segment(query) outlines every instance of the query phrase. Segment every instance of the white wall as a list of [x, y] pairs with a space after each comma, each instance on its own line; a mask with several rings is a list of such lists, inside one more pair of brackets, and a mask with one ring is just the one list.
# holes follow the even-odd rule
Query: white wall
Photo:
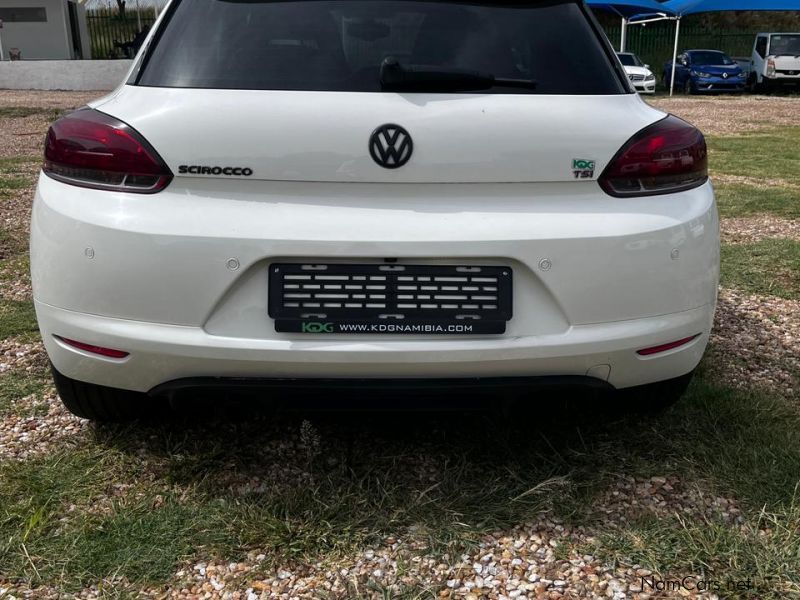
[[8, 61], [9, 48], [20, 48], [23, 60], [34, 59], [67, 59], [72, 58], [68, 30], [68, 16], [66, 4], [63, 0], [0, 0], [0, 7], [42, 7], [46, 8], [47, 22], [4, 22], [3, 28], [0, 32], [3, 48], [3, 58]]
[[23, 90], [28, 89], [47, 90], [104, 91], [113, 89], [123, 82], [131, 66], [132, 60], [100, 60], [26, 61], [0, 61], [0, 89], [12, 89]]

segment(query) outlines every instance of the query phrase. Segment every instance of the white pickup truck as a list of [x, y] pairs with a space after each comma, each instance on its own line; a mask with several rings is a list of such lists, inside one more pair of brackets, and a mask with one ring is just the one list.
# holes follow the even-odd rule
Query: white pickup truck
[[782, 84], [793, 84], [800, 85], [800, 33], [758, 33], [751, 57], [751, 65], [748, 83], [751, 91], [767, 91]]

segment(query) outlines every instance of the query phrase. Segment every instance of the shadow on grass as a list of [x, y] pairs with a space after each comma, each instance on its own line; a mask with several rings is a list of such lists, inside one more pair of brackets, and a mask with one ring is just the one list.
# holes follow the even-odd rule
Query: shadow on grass
[[483, 411], [467, 412], [315, 411], [301, 410], [265, 417], [246, 417], [238, 422], [189, 423], [143, 428], [99, 427], [96, 432], [99, 443], [148, 460], [168, 484], [192, 488], [194, 497], [203, 503], [224, 502], [244, 507], [233, 520], [240, 545], [275, 544], [276, 532], [284, 548], [304, 554], [328, 545], [373, 543], [383, 536], [408, 528], [425, 534], [431, 547], [441, 550], [455, 543], [471, 543], [486, 533], [535, 519], [545, 513], [578, 525], [592, 522], [594, 501], [614, 477], [680, 474], [756, 510], [764, 506], [779, 508], [791, 501], [800, 473], [800, 423], [796, 412], [782, 399], [728, 389], [700, 378], [680, 405], [659, 416], [622, 413], [604, 398], [554, 395], [526, 398], [511, 411], [500, 411], [501, 404], [490, 398]]
[[[371, 400], [383, 410], [339, 410], [345, 400], [330, 396], [324, 400], [332, 410], [310, 409], [297, 399], [290, 410], [270, 415], [241, 412], [235, 418], [203, 423], [203, 419], [154, 427], [97, 427], [96, 432], [99, 443], [147, 460], [170, 485], [193, 488], [193, 497], [209, 504], [224, 503], [240, 545], [281, 548], [291, 555], [317, 554], [356, 545], [377, 543], [386, 536], [411, 529], [438, 551], [473, 542], [482, 534], [556, 510], [566, 515], [571, 509], [567, 500], [576, 497], [594, 476], [580, 458], [591, 451], [584, 437], [603, 412], [588, 399], [548, 397], [533, 399], [530, 407], [508, 411], [503, 398], [487, 396], [475, 410], [405, 411], [401, 400], [376, 397]], [[205, 415], [214, 412], [207, 405], [190, 409]]]

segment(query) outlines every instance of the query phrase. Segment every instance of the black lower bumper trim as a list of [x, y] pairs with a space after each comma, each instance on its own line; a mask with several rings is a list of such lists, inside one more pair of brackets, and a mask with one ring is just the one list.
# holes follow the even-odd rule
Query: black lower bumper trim
[[544, 376], [537, 377], [461, 378], [391, 379], [339, 378], [299, 379], [285, 378], [229, 378], [203, 377], [179, 379], [163, 383], [149, 391], [150, 396], [172, 396], [179, 393], [208, 392], [250, 392], [262, 394], [271, 391], [283, 391], [293, 393], [343, 393], [355, 395], [382, 393], [454, 393], [463, 394], [472, 392], [483, 394], [494, 391], [578, 389], [613, 390], [613, 386], [603, 380], [582, 376]]

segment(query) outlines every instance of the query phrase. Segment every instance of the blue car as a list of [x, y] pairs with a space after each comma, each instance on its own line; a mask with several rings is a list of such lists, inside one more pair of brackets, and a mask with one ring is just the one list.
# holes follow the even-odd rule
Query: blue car
[[[746, 89], [747, 77], [738, 63], [722, 52], [713, 50], [688, 50], [678, 56], [675, 72], [675, 90], [684, 90], [686, 94], [730, 92], [734, 93], [742, 92]], [[664, 66], [663, 81], [665, 86], [669, 90], [672, 73], [672, 61], [668, 61]]]

